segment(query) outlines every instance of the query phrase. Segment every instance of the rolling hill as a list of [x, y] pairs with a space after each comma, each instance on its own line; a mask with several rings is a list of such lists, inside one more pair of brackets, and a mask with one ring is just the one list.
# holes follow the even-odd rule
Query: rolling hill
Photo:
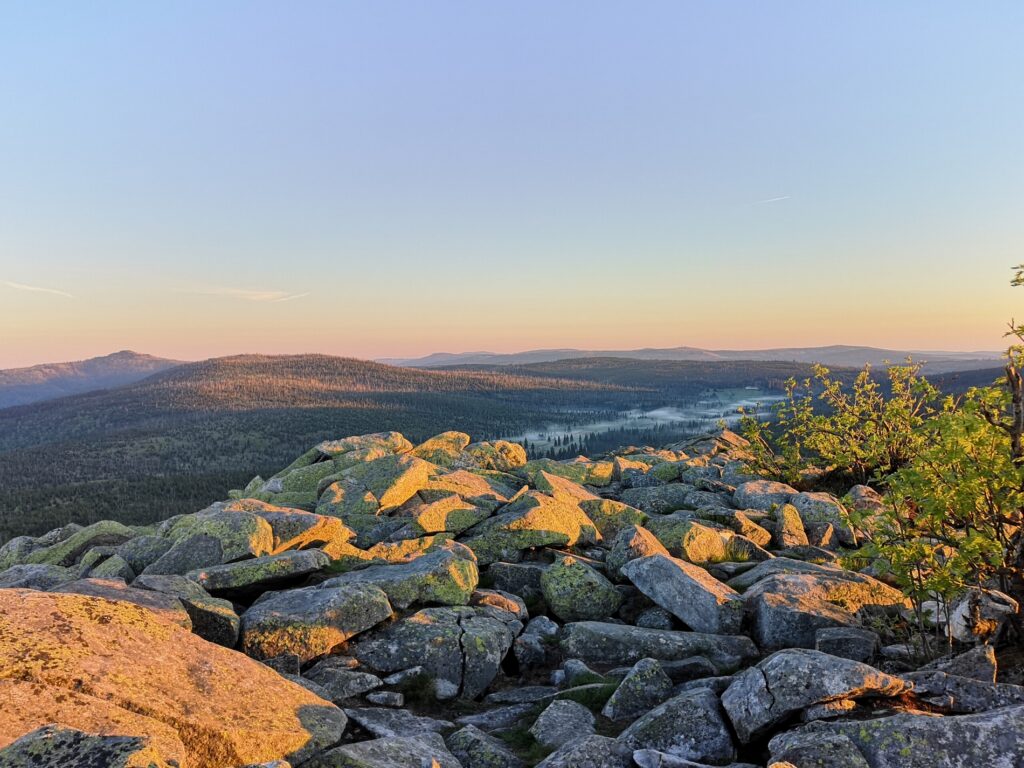
[[750, 350], [709, 350], [686, 346], [660, 349], [608, 350], [548, 349], [503, 354], [486, 352], [454, 353], [435, 353], [424, 357], [407, 359], [396, 358], [380, 360], [389, 364], [423, 368], [465, 365], [507, 366], [559, 361], [580, 358], [615, 358], [639, 360], [714, 361], [773, 361], [806, 363], [819, 363], [832, 367], [861, 367], [866, 364], [881, 366], [887, 362], [900, 363], [910, 356], [917, 360], [926, 361], [925, 371], [933, 373], [989, 367], [999, 360], [1001, 354], [994, 352], [956, 352], [892, 350], [861, 346], [834, 345], [821, 347]]
[[117, 387], [135, 382], [161, 371], [180, 365], [180, 361], [165, 359], [125, 350], [104, 356], [73, 362], [46, 364], [22, 368], [0, 370], [0, 408], [32, 403], [95, 390]]

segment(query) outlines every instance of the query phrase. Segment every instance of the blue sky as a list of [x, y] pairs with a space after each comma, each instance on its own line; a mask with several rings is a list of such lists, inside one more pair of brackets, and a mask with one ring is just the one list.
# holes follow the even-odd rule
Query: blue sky
[[1008, 287], [1011, 266], [1024, 259], [1024, 3], [816, 2], [401, 3], [0, 3], [0, 366], [85, 357], [127, 347], [185, 359], [232, 353], [319, 351], [365, 357], [410, 355], [442, 350], [650, 346], [756, 347], [847, 343], [916, 348], [998, 349], [1004, 325], [1024, 297]]

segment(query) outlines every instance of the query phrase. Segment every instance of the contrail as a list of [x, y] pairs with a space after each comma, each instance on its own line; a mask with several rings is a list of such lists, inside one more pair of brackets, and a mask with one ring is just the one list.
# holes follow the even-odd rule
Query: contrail
[[186, 291], [190, 293], [201, 295], [221, 296], [255, 302], [270, 303], [277, 303], [289, 301], [310, 295], [309, 293], [295, 294], [274, 290], [260, 290], [220, 287], [215, 287]]
[[754, 204], [763, 204], [776, 202], [785, 200], [790, 199], [790, 195], [785, 195], [766, 199], [758, 201]]
[[72, 294], [56, 289], [29, 285], [18, 283], [11, 281], [4, 281], [5, 285], [13, 289], [24, 291], [33, 292], [45, 293], [69, 298], [73, 298]]

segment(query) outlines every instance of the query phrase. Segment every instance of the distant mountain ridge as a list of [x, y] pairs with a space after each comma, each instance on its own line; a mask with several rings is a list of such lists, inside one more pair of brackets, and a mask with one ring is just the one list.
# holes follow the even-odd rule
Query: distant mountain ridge
[[30, 367], [0, 370], [0, 408], [23, 405], [86, 392], [121, 386], [136, 382], [153, 374], [181, 365], [179, 361], [124, 350], [109, 355], [71, 362], [44, 364]]
[[819, 347], [751, 350], [711, 350], [685, 346], [669, 348], [648, 348], [625, 350], [540, 349], [514, 353], [469, 352], [465, 353], [436, 353], [418, 358], [384, 358], [377, 362], [406, 367], [428, 368], [467, 365], [521, 365], [582, 358], [620, 358], [642, 360], [728, 361], [777, 361], [807, 363], [819, 363], [830, 366], [860, 367], [866, 364], [877, 366], [887, 362], [900, 363], [909, 356], [927, 363], [926, 370], [930, 372], [944, 372], [989, 367], [1002, 356], [997, 352], [964, 352], [892, 350], [864, 346], [832, 345]]

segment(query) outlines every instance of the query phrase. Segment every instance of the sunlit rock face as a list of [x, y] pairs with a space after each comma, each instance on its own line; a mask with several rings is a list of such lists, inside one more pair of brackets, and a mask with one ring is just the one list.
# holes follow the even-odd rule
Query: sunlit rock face
[[957, 653], [920, 670], [911, 650], [887, 642], [887, 627], [908, 619], [904, 595], [876, 577], [840, 566], [844, 549], [871, 530], [849, 527], [846, 508], [869, 511], [880, 503], [876, 492], [859, 485], [845, 498], [804, 492], [750, 473], [744, 439], [727, 431], [666, 447], [628, 447], [603, 456], [529, 460], [521, 445], [449, 431], [417, 442], [392, 431], [323, 440], [267, 479], [259, 477], [209, 507], [140, 528], [109, 520], [0, 544], [0, 767], [74, 765], [173, 768], [244, 766], [515, 768], [689, 766], [841, 765], [865, 768], [1024, 766], [1019, 724], [1024, 687], [1001, 683], [997, 655], [984, 645], [1019, 608], [1014, 598], [992, 590], [962, 594], [946, 619]]
[[163, 760], [184, 765], [239, 765], [281, 758], [300, 761], [341, 737], [346, 717], [338, 708], [247, 657], [203, 640], [185, 628], [147, 608], [123, 601], [89, 596], [0, 589], [0, 687], [5, 691], [0, 712], [0, 743], [6, 745], [38, 727], [53, 723], [85, 732], [145, 736]]

